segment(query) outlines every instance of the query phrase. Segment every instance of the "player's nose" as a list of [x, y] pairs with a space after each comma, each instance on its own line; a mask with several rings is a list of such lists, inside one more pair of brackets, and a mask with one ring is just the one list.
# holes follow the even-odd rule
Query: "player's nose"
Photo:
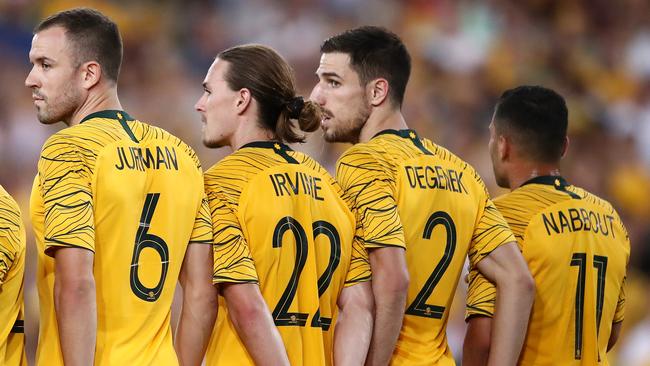
[[324, 104], [324, 100], [320, 86], [319, 87], [320, 83], [314, 86], [310, 95], [309, 99], [314, 102], [322, 106]]
[[25, 86], [28, 88], [35, 88], [39, 87], [36, 76], [35, 77], [34, 66], [30, 71], [25, 80]]

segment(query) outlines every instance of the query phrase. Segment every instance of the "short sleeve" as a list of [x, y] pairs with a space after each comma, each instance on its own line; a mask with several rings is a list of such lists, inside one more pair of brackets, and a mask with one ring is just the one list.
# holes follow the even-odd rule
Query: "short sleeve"
[[350, 205], [357, 221], [357, 232], [362, 243], [368, 249], [386, 247], [406, 247], [403, 229], [395, 199], [394, 180], [385, 169], [384, 164], [376, 160], [372, 154], [354, 148], [349, 150], [342, 156], [337, 165], [337, 179], [344, 192], [343, 197]]
[[0, 196], [0, 286], [5, 282], [8, 274], [21, 251], [24, 246], [24, 232], [20, 215], [20, 211], [13, 201], [9, 196]]
[[92, 187], [92, 172], [88, 164], [85, 154], [93, 154], [68, 141], [65, 136], [54, 135], [44, 145], [38, 165], [38, 172], [40, 179], [40, 194], [43, 199], [45, 216], [44, 221], [45, 227], [44, 234], [45, 254], [53, 255], [53, 250], [60, 247], [78, 247], [94, 251], [95, 236]]
[[477, 222], [474, 231], [470, 248], [468, 255], [470, 263], [470, 270], [474, 269], [479, 261], [501, 245], [516, 241], [516, 240], [506, 221], [491, 200], [486, 196], [484, 203], [483, 208], [479, 213]]
[[189, 244], [212, 244], [213, 239], [212, 222], [210, 212], [209, 201], [208, 203], [207, 195], [204, 194], [198, 211], [195, 220]]
[[239, 283], [258, 282], [258, 278], [254, 263], [248, 245], [244, 236], [238, 219], [234, 212], [227, 204], [225, 199], [216, 191], [208, 191], [207, 194], [213, 229], [214, 259], [214, 264], [213, 283]]
[[474, 316], [480, 316], [493, 317], [495, 309], [496, 297], [496, 286], [486, 278], [476, 269], [471, 269], [469, 275], [469, 281], [466, 302], [465, 320], [467, 320]]
[[345, 287], [364, 282], [371, 280], [371, 269], [367, 252], [361, 241], [358, 237], [355, 237], [352, 244], [352, 252], [350, 266], [346, 276]]
[[625, 310], [626, 296], [625, 291], [625, 277], [621, 286], [618, 299], [615, 313], [613, 322], [616, 323], [621, 322], [624, 320]]

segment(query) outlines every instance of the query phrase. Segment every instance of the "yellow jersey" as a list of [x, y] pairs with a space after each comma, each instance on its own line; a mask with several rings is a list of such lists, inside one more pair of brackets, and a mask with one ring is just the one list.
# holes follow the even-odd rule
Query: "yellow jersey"
[[[625, 300], [624, 285], [630, 248], [627, 232], [617, 213], [608, 202], [580, 188], [568, 184], [561, 176], [542, 176], [530, 180], [511, 192], [496, 199], [495, 203], [512, 228], [536, 283], [536, 295], [525, 341], [520, 358], [520, 365], [608, 365], [606, 354], [612, 324], [623, 320]], [[494, 309], [495, 287], [483, 277], [474, 273], [470, 278], [469, 292], [481, 293], [483, 301], [468, 307], [467, 316], [478, 315], [492, 316]]]
[[363, 241], [368, 249], [391, 246], [405, 248], [410, 281], [402, 329], [391, 361], [391, 365], [454, 365], [454, 360], [446, 340], [446, 328], [449, 310], [465, 260], [468, 256], [472, 269], [483, 258], [500, 245], [514, 241], [514, 237], [492, 202], [481, 179], [472, 167], [448, 151], [426, 139], [420, 139], [414, 130], [384, 130], [367, 142], [357, 144], [344, 153], [337, 165], [337, 178], [345, 192], [345, 197], [352, 199]]
[[37, 284], [40, 302], [40, 332], [36, 358], [39, 365], [63, 365], [54, 305], [54, 267], [53, 250], [62, 247], [83, 248], [94, 252], [94, 276], [96, 284], [97, 316], [95, 365], [178, 365], [172, 341], [170, 322], [172, 299], [188, 242], [210, 245], [212, 237], [208, 204], [203, 190], [202, 171], [198, 159], [192, 149], [176, 137], [161, 129], [135, 120], [123, 111], [101, 111], [87, 116], [79, 125], [63, 129], [49, 138], [43, 147], [31, 196], [31, 213], [38, 252]]
[[[205, 172], [205, 186], [212, 213], [215, 251], [214, 283], [257, 282], [282, 338], [292, 365], [332, 365], [333, 341], [338, 296], [343, 288], [370, 279], [368, 258], [363, 246], [355, 239], [355, 219], [346, 202], [342, 199], [340, 187], [326, 171], [313, 159], [278, 142], [265, 141], [246, 144]], [[252, 360], [238, 336], [230, 320], [224, 299], [220, 296], [218, 318], [207, 353], [207, 365], [253, 365]]]
[[0, 185], [0, 328], [0, 364], [8, 366], [26, 365], [24, 342], [24, 321], [23, 312], [24, 308], [23, 293], [26, 242], [25, 231], [18, 205], [8, 193]]

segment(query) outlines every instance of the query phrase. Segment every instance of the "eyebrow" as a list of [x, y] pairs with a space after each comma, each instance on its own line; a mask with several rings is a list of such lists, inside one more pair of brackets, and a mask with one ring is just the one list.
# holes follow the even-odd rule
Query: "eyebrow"
[[323, 77], [333, 77], [340, 78], [342, 77], [335, 72], [324, 72], [316, 75]]
[[54, 62], [54, 60], [49, 58], [45, 56], [40, 56], [36, 58], [35, 57], [34, 62], [41, 62], [45, 61]]

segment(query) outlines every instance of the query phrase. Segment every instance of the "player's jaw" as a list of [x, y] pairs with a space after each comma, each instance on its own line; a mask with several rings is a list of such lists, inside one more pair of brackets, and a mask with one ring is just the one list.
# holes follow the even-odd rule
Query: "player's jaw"
[[32, 96], [37, 112], [38, 121], [44, 124], [52, 124], [62, 121], [66, 122], [70, 120], [74, 114], [79, 108], [83, 102], [83, 97], [79, 90], [76, 90], [74, 86], [70, 84], [61, 91], [59, 95], [47, 96], [38, 89], [33, 89]]
[[321, 127], [324, 133], [324, 139], [329, 142], [337, 142], [354, 143], [358, 142], [360, 133], [366, 122], [369, 116], [369, 111], [367, 107], [360, 106], [352, 116], [343, 116], [339, 117], [326, 108], [322, 108], [323, 112], [323, 117], [321, 121]]

